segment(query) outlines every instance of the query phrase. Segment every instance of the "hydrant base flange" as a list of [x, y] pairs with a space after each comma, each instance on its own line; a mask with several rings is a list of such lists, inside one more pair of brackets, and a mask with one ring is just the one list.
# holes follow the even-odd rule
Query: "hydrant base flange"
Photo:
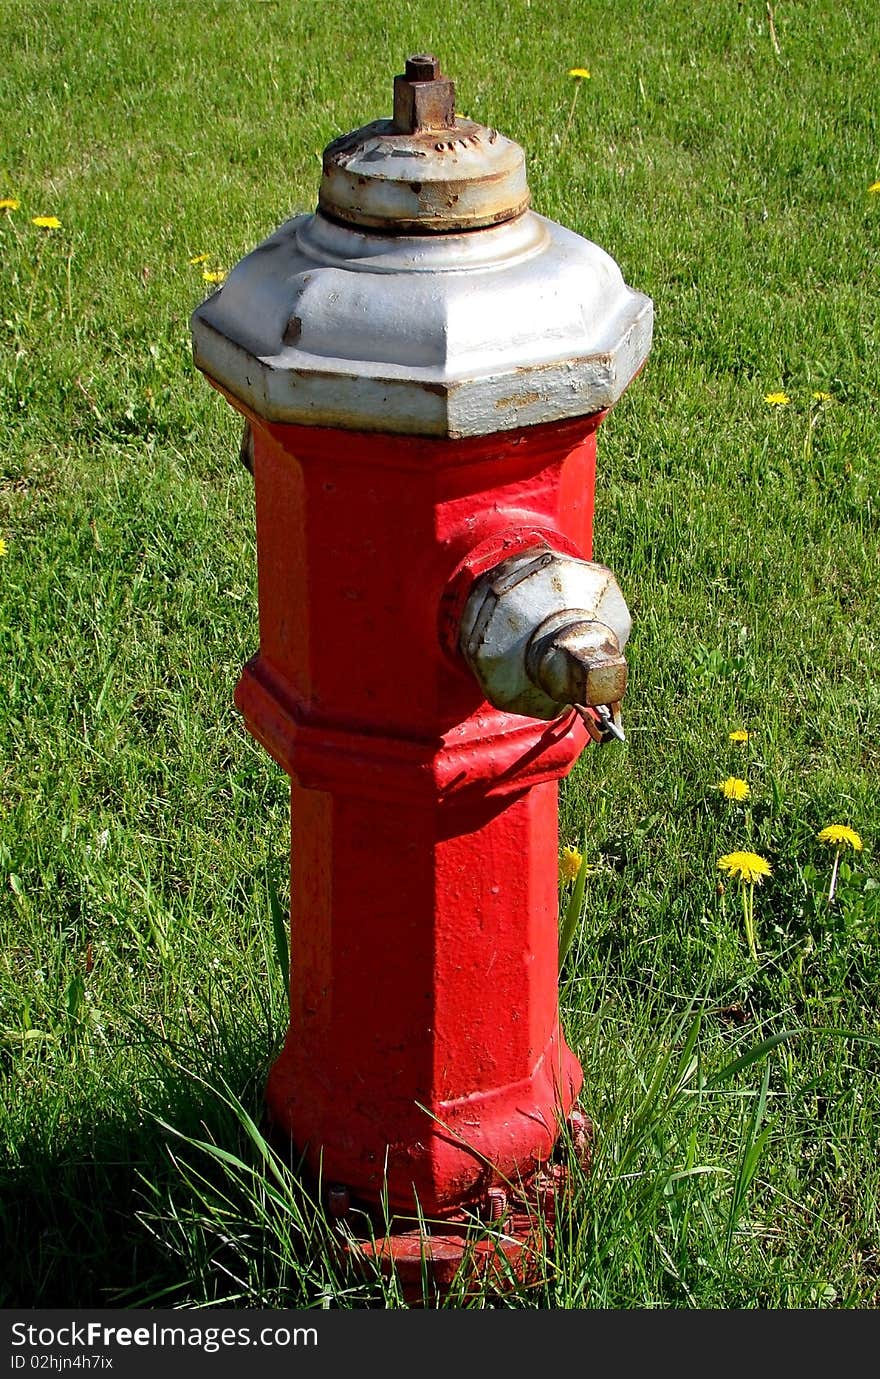
[[567, 1133], [562, 1142], [568, 1162], [562, 1161], [558, 1145], [553, 1161], [542, 1165], [530, 1180], [491, 1194], [483, 1215], [461, 1212], [454, 1218], [437, 1222], [400, 1219], [387, 1232], [358, 1230], [358, 1209], [349, 1207], [338, 1224], [338, 1260], [368, 1281], [378, 1273], [398, 1283], [405, 1301], [411, 1304], [431, 1302], [431, 1292], [440, 1299], [455, 1290], [465, 1298], [491, 1289], [505, 1293], [516, 1287], [536, 1287], [546, 1280], [546, 1262], [554, 1247], [559, 1211], [570, 1203], [574, 1192], [570, 1163], [575, 1160], [581, 1172], [590, 1172], [593, 1128], [589, 1117], [573, 1106], [566, 1123]]

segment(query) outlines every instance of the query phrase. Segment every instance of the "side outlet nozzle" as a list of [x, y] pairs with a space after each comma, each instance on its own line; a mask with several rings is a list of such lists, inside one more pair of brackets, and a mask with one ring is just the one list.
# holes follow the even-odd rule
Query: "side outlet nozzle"
[[476, 580], [462, 615], [459, 646], [489, 702], [501, 709], [547, 720], [556, 717], [569, 706], [617, 706], [627, 686], [627, 665], [623, 652], [631, 627], [630, 614], [613, 574], [604, 566], [558, 553], [547, 547], [534, 547], [503, 562]]

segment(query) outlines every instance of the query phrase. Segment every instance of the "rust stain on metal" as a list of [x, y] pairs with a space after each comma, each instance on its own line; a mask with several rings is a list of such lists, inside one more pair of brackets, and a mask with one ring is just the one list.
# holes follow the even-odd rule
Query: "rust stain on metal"
[[[405, 71], [394, 78], [393, 118], [375, 121], [334, 141], [325, 149], [318, 209], [326, 216], [343, 224], [385, 229], [398, 234], [449, 232], [499, 224], [523, 214], [530, 204], [522, 150], [517, 144], [471, 120], [455, 117], [455, 84], [441, 73], [439, 62], [432, 54], [419, 54], [407, 59]], [[410, 167], [415, 159], [419, 161], [418, 184], [411, 180]]]
[[402, 133], [418, 133], [424, 130], [434, 130], [455, 127], [455, 85], [450, 79], [442, 76], [439, 61], [432, 55], [419, 55], [407, 59], [404, 73], [394, 77], [393, 125]]
[[319, 196], [319, 209], [332, 220], [375, 228], [387, 228], [398, 234], [445, 232], [504, 223], [524, 213], [532, 203], [527, 186], [511, 187], [509, 166], [481, 170], [479, 159], [480, 141], [471, 137], [466, 123], [464, 136], [456, 141], [436, 142], [436, 136], [419, 131], [409, 135], [407, 148], [393, 148], [394, 157], [451, 160], [448, 173], [431, 177], [429, 170], [417, 180], [401, 180], [399, 185], [417, 198], [417, 206], [400, 201], [392, 210], [385, 204], [396, 177], [373, 177], [355, 169], [360, 158], [362, 168], [371, 158], [363, 152], [365, 143], [387, 139], [389, 121], [378, 121], [353, 135], [335, 142], [324, 158], [324, 177]]
[[496, 410], [505, 410], [512, 406], [524, 406], [544, 401], [546, 396], [542, 393], [533, 391], [525, 393], [511, 395], [499, 399], [494, 403]]
[[295, 345], [300, 339], [302, 332], [302, 320], [298, 315], [292, 315], [288, 322], [283, 335], [283, 344], [290, 346]]

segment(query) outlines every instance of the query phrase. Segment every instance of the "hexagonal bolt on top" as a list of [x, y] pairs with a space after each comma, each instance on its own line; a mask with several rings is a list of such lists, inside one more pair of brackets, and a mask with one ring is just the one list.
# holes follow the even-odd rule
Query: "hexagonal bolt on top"
[[455, 127], [455, 87], [452, 80], [441, 75], [439, 60], [432, 55], [419, 54], [409, 57], [406, 61], [404, 73], [394, 77], [393, 119], [394, 127], [403, 133], [417, 133], [423, 130], [449, 129]]
[[419, 54], [406, 58], [404, 77], [411, 81], [433, 81], [441, 76], [440, 64], [438, 59], [432, 54]]

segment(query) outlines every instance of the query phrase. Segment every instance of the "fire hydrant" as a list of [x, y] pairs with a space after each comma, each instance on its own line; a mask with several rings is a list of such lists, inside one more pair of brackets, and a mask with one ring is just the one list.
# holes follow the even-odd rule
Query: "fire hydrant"
[[557, 788], [588, 740], [619, 736], [630, 616], [612, 573], [590, 559], [597, 427], [648, 357], [653, 304], [626, 286], [615, 262], [597, 246], [531, 210], [522, 148], [496, 131], [454, 114], [454, 88], [434, 57], [419, 55], [394, 80], [393, 114], [337, 139], [325, 151], [317, 211], [292, 217], [238, 264], [191, 318], [195, 363], [246, 419], [246, 450], [255, 481], [260, 651], [245, 667], [234, 696], [248, 728], [292, 779], [290, 1028], [266, 1089], [271, 1125], [297, 1149], [338, 1216], [359, 1207], [382, 1226], [369, 1250], [450, 1273], [466, 1253], [465, 1223], [475, 1215], [506, 1222], [496, 1248], [515, 1258], [535, 1201], [546, 1211], [554, 1180], [547, 1167], [582, 1085], [582, 1069], [560, 1030], [558, 997]]

